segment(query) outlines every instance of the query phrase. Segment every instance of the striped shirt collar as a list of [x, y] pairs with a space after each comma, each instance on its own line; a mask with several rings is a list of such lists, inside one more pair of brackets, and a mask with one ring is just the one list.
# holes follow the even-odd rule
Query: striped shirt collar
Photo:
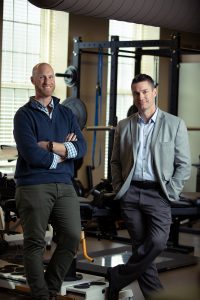
[[[43, 110], [47, 108], [38, 100], [36, 100], [33, 96], [29, 98], [31, 99], [30, 100], [32, 104], [35, 104], [33, 105], [39, 109]], [[49, 104], [47, 105], [51, 108], [52, 108], [53, 111], [54, 107], [54, 102], [52, 97], [51, 100]]]

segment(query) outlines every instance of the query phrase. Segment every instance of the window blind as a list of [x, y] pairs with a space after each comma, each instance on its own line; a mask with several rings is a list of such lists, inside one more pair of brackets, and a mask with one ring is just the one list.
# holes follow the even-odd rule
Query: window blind
[[32, 5], [26, 0], [4, 0], [3, 23], [2, 56], [1, 92], [0, 111], [0, 144], [5, 144], [10, 145], [14, 144], [13, 131], [13, 118], [15, 113], [18, 108], [28, 101], [29, 96], [33, 93], [33, 88], [30, 82], [30, 76], [33, 65], [38, 62], [40, 54], [40, 42], [41, 38], [40, 34], [41, 28], [41, 10], [38, 8]]

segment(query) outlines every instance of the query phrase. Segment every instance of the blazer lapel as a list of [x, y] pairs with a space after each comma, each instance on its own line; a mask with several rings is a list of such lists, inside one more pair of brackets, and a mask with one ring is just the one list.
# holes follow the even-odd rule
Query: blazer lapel
[[132, 149], [133, 161], [134, 162], [132, 166], [130, 166], [131, 168], [127, 174], [127, 176], [123, 185], [122, 186], [115, 199], [120, 199], [124, 194], [126, 192], [130, 185], [131, 179], [132, 181], [133, 172], [135, 164], [137, 154], [138, 140], [138, 131], [137, 120], [137, 116], [133, 115], [135, 116], [131, 117], [129, 127], [130, 125], [130, 132], [129, 130], [130, 136], [130, 140], [132, 145]]
[[153, 151], [158, 137], [160, 129], [161, 129], [162, 124], [163, 120], [163, 116], [164, 116], [161, 110], [159, 108], [158, 110], [158, 114], [157, 116], [155, 125], [152, 137], [151, 146], [152, 151]]
[[137, 154], [138, 140], [138, 133], [137, 118], [137, 114], [133, 116], [135, 117], [131, 119], [130, 128], [131, 126], [131, 137], [132, 141], [133, 153], [134, 162], [135, 162]]

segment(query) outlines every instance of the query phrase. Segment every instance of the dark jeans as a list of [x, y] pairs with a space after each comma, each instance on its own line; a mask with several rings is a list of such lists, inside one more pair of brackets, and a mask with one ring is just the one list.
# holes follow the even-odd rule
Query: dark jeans
[[127, 277], [127, 284], [136, 279], [137, 280], [145, 298], [147, 298], [150, 293], [157, 290], [162, 289], [162, 285], [159, 279], [157, 270], [154, 261], [157, 256], [165, 249], [169, 234], [171, 223], [171, 209], [169, 201], [165, 197], [160, 188], [156, 188], [144, 189], [131, 185], [128, 191], [121, 202], [122, 215], [131, 238], [133, 250], [133, 254], [130, 258], [127, 264], [118, 266], [118, 272], [123, 276]]
[[[31, 290], [32, 296], [36, 299], [44, 300], [49, 299], [49, 293], [54, 294], [60, 291], [62, 282], [71, 264], [79, 246], [81, 225], [79, 201], [73, 186], [61, 183], [56, 184], [52, 183], [50, 184], [32, 185], [16, 187], [16, 202], [23, 229], [24, 239], [24, 264], [26, 272], [27, 280]], [[45, 235], [49, 221], [51, 218], [51, 222], [56, 232], [57, 244], [56, 248], [47, 267], [46, 271], [44, 274], [43, 261], [43, 255], [45, 244]]]

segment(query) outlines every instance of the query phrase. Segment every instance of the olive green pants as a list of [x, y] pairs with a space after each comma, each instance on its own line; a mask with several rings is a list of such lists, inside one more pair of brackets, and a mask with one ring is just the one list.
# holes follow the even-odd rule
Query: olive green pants
[[[80, 210], [78, 198], [72, 185], [51, 183], [51, 184], [32, 185], [16, 187], [16, 203], [18, 212], [21, 220], [24, 237], [24, 264], [28, 283], [30, 287], [32, 296], [35, 299], [45, 300], [49, 299], [49, 295], [59, 292], [64, 278], [79, 247], [81, 225], [80, 218]], [[43, 258], [45, 243], [45, 233], [50, 219], [51, 223], [56, 233], [57, 246], [44, 274]]]

